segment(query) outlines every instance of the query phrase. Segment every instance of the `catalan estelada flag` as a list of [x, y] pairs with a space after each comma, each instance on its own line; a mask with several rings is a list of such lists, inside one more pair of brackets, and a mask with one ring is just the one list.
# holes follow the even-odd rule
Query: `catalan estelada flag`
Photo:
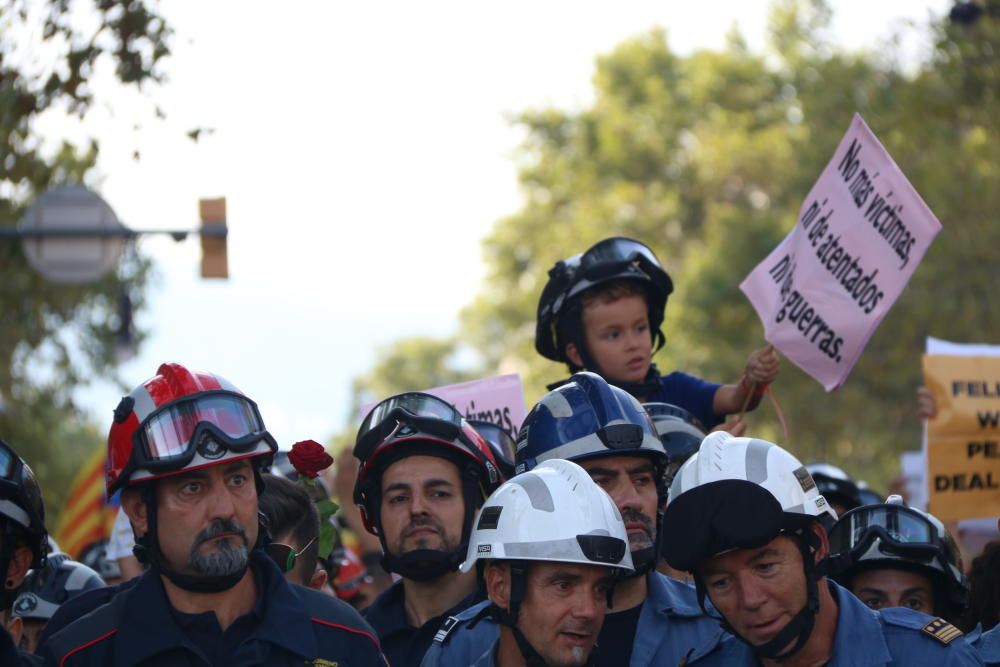
[[78, 558], [83, 550], [95, 542], [109, 539], [118, 510], [117, 496], [109, 502], [105, 495], [104, 473], [105, 447], [101, 446], [85, 462], [74, 480], [66, 502], [53, 535], [61, 550], [74, 558]]

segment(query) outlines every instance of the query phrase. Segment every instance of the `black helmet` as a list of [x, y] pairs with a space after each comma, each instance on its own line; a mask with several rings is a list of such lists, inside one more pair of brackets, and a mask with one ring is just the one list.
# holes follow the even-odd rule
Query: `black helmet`
[[642, 406], [652, 419], [658, 435], [666, 451], [668, 461], [664, 476], [664, 483], [667, 488], [680, 466], [698, 450], [707, 432], [703, 424], [686, 410], [668, 403], [652, 402]]
[[641, 281], [647, 293], [650, 327], [653, 332], [656, 349], [662, 346], [664, 338], [661, 329], [667, 298], [673, 290], [672, 281], [652, 251], [639, 241], [624, 237], [612, 237], [599, 242], [583, 253], [558, 262], [550, 269], [548, 282], [542, 290], [537, 313], [535, 344], [537, 351], [547, 359], [569, 363], [564, 350], [567, 343], [576, 341], [563, 340], [558, 331], [560, 320], [577, 300], [573, 299], [587, 289], [613, 280], [626, 279]]
[[845, 513], [862, 505], [860, 492], [857, 483], [841, 469], [828, 463], [814, 462], [805, 466], [819, 489], [820, 493], [832, 504], [839, 505], [845, 509]]
[[31, 549], [33, 555], [32, 568], [42, 567], [48, 550], [48, 538], [45, 526], [45, 513], [41, 490], [31, 469], [6, 442], [0, 439], [0, 520], [4, 522], [3, 530], [4, 534], [17, 536], [18, 532], [25, 538], [27, 547]]
[[917, 572], [926, 576], [933, 582], [935, 593], [935, 613], [952, 620], [968, 607], [969, 583], [963, 572], [961, 555], [957, 545], [940, 520], [930, 514], [906, 506], [900, 496], [891, 494], [885, 503], [861, 506], [844, 514], [830, 530], [830, 568], [835, 579], [847, 586], [855, 575], [866, 569], [903, 569]]

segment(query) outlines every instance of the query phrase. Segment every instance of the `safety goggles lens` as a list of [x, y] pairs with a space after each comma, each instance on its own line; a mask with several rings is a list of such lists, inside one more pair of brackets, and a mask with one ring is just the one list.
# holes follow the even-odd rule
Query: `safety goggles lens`
[[373, 407], [363, 421], [358, 433], [355, 450], [355, 455], [361, 460], [367, 459], [381, 441], [402, 424], [413, 424], [418, 426], [447, 425], [450, 437], [457, 436], [461, 429], [462, 417], [452, 406], [445, 401], [432, 395], [418, 392], [411, 392], [391, 397]]
[[165, 461], [183, 457], [193, 445], [192, 441], [195, 430], [200, 423], [212, 424], [225, 436], [233, 440], [238, 440], [257, 434], [263, 434], [265, 429], [253, 404], [243, 397], [226, 394], [200, 395], [191, 400], [170, 405], [151, 416], [142, 426], [141, 439], [146, 459], [150, 462]]
[[386, 419], [397, 407], [414, 416], [444, 420], [449, 421], [457, 425], [461, 423], [461, 417], [453, 407], [443, 400], [432, 395], [418, 392], [411, 392], [389, 398], [376, 405], [368, 414], [362, 424], [359, 435], [362, 435]]
[[896, 546], [935, 545], [937, 536], [935, 527], [924, 517], [906, 507], [896, 506], [866, 506], [849, 513], [835, 526], [830, 535], [830, 545], [832, 554], [849, 551], [866, 540], [875, 529], [879, 529]]
[[516, 449], [515, 442], [507, 432], [497, 425], [489, 422], [477, 421], [471, 424], [475, 430], [489, 443], [494, 451], [502, 455], [506, 461], [511, 462], [515, 461], [515, 453]]
[[4, 480], [15, 481], [13, 478], [15, 470], [16, 459], [17, 457], [7, 447], [0, 445], [0, 479]]

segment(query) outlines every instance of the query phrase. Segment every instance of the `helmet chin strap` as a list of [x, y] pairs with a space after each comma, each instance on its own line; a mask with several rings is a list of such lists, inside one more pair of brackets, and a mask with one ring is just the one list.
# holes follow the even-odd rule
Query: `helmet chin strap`
[[2, 548], [0, 548], [0, 567], [4, 576], [0, 580], [0, 612], [9, 610], [17, 595], [17, 588], [12, 589], [8, 589], [6, 585], [6, 575], [9, 570], [11, 562], [13, 562], [15, 549], [13, 531], [5, 522], [2, 528], [3, 537], [2, 542]]
[[[786, 660], [800, 651], [808, 641], [815, 626], [816, 615], [819, 610], [818, 579], [825, 575], [823, 565], [815, 563], [815, 551], [819, 546], [819, 538], [807, 528], [793, 538], [802, 553], [804, 574], [806, 579], [807, 595], [806, 605], [769, 641], [761, 645], [753, 645], [738, 633], [723, 617], [720, 621], [722, 628], [750, 646], [758, 656], [778, 661]], [[706, 592], [701, 576], [696, 573], [695, 580], [700, 607], [705, 611], [704, 601]], [[787, 646], [793, 642], [792, 646], [786, 650]]]
[[383, 550], [381, 565], [388, 572], [392, 572], [406, 579], [422, 582], [431, 581], [451, 572], [456, 571], [465, 558], [476, 510], [482, 499], [476, 496], [479, 485], [478, 476], [471, 466], [461, 470], [464, 502], [465, 508], [461, 543], [454, 549], [450, 551], [431, 549], [416, 549], [398, 556], [391, 553], [387, 545], [380, 515], [376, 513], [379, 539]]
[[406, 579], [424, 582], [433, 580], [449, 572], [456, 571], [462, 560], [457, 549], [449, 552], [432, 549], [416, 549], [397, 557], [386, 550], [381, 560], [382, 567], [387, 571], [395, 573]]
[[631, 551], [631, 555], [635, 571], [626, 573], [623, 578], [628, 579], [643, 577], [654, 567], [657, 561], [658, 553], [658, 548], [656, 542], [652, 545], [641, 549]]
[[646, 399], [662, 388], [661, 381], [661, 375], [656, 367], [655, 363], [651, 363], [646, 376], [641, 382], [631, 382], [614, 380], [610, 378], [606, 378], [609, 384], [616, 386], [624, 390], [633, 396]]
[[[527, 667], [550, 667], [549, 663], [541, 656], [524, 635], [517, 625], [520, 607], [525, 597], [527, 574], [526, 566], [512, 563], [510, 569], [511, 590], [509, 600], [509, 611], [491, 603], [490, 608], [493, 618], [500, 624], [509, 628]], [[584, 666], [588, 667], [592, 664], [591, 660], [592, 652]]]
[[[644, 379], [640, 382], [620, 381], [607, 376], [590, 353], [582, 334], [575, 337], [574, 342], [584, 367], [579, 367], [571, 362], [567, 361], [571, 374], [583, 370], [588, 370], [598, 373], [610, 384], [618, 387], [638, 398], [647, 398], [661, 389], [661, 376], [655, 364], [651, 363]], [[658, 338], [662, 340], [663, 336], [658, 330], [654, 337], [654, 343]], [[555, 387], [549, 385], [550, 390]]]

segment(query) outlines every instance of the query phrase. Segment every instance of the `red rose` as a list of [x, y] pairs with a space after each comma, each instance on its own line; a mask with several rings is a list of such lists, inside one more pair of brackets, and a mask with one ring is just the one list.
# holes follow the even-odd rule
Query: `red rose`
[[296, 442], [289, 453], [289, 461], [299, 475], [311, 478], [316, 478], [320, 472], [333, 464], [334, 460], [318, 442], [311, 440]]

